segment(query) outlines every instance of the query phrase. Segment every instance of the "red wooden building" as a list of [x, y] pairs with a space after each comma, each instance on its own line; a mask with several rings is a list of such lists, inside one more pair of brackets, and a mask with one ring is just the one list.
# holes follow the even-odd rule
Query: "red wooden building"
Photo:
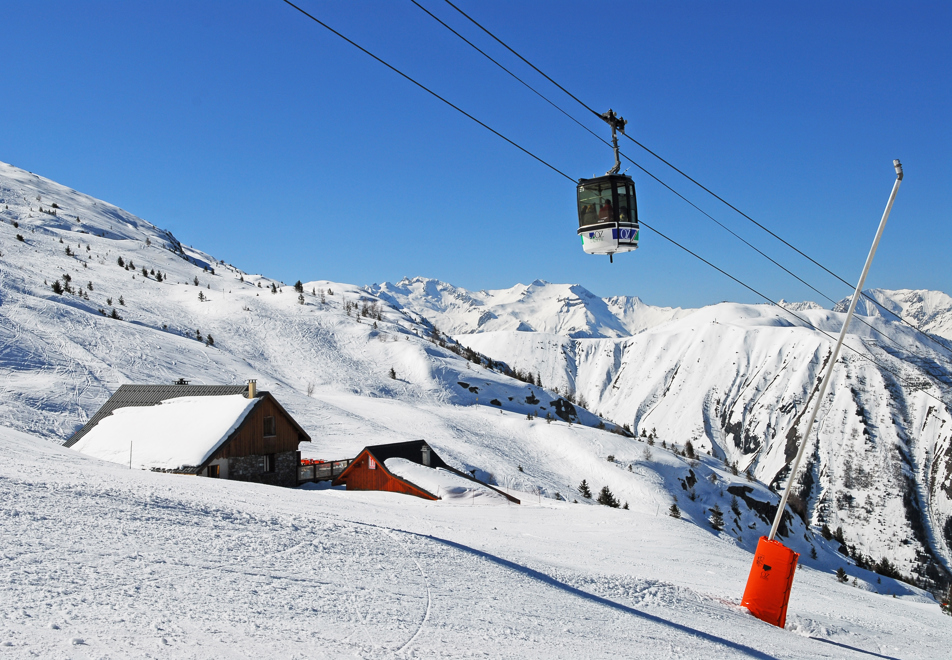
[[502, 495], [514, 503], [519, 504], [519, 500], [493, 487], [479, 481], [470, 475], [450, 467], [424, 440], [413, 441], [372, 446], [365, 447], [342, 473], [334, 479], [333, 485], [345, 485], [348, 490], [373, 490], [403, 493], [431, 500], [441, 499], [435, 494], [401, 476], [396, 475], [386, 468], [385, 461], [391, 458], [400, 458], [432, 468], [440, 468], [490, 489]]

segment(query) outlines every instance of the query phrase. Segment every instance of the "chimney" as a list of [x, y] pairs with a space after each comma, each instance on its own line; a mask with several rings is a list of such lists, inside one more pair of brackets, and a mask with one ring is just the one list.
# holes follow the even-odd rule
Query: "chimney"
[[256, 398], [257, 391], [256, 388], [256, 379], [249, 379], [247, 387], [247, 398], [252, 399]]
[[430, 467], [430, 453], [431, 451], [428, 445], [424, 443], [421, 449], [422, 455], [422, 465]]

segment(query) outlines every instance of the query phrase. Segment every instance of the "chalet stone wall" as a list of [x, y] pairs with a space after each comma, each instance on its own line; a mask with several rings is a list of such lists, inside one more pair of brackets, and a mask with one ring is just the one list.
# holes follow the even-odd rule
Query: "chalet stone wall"
[[256, 455], [228, 458], [228, 478], [232, 480], [245, 481], [285, 487], [297, 487], [297, 470], [300, 460], [298, 451], [274, 453], [275, 461], [275, 472], [264, 472], [265, 456]]

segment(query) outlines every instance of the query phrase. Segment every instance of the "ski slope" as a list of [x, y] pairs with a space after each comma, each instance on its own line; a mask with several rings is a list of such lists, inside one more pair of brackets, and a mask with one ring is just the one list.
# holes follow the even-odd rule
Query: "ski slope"
[[700, 657], [725, 658], [945, 658], [952, 643], [952, 625], [930, 598], [884, 578], [881, 584], [838, 584], [826, 565], [805, 563], [797, 573], [785, 631], [758, 621], [738, 605], [752, 557], [729, 537], [665, 515], [568, 504], [522, 494], [523, 505], [468, 506], [385, 493], [279, 489], [260, 485], [140, 471], [93, 459], [16, 430], [0, 427], [0, 540], [4, 549], [0, 572], [0, 652], [7, 657], [68, 658], [326, 658], [349, 657], [535, 658]]

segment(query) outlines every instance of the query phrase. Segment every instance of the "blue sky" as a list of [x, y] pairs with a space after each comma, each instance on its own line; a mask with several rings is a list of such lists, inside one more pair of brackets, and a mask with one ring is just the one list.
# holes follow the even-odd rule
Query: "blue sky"
[[[277, 0], [181, 2], [59, 2], [39, 0], [3, 3], [4, 63], [0, 77], [0, 159], [119, 205], [232, 264], [285, 280], [331, 279], [363, 285], [422, 274], [472, 289], [501, 288], [538, 279], [582, 284], [598, 295], [637, 295], [654, 305], [695, 306], [726, 300], [759, 302], [757, 297], [645, 229], [639, 250], [614, 260], [586, 255], [579, 246], [573, 185]], [[894, 179], [891, 159], [900, 158], [907, 172], [867, 287], [952, 289], [952, 55], [950, 2], [510, 2], [458, 0], [457, 4], [587, 104], [601, 110], [614, 109], [629, 121], [628, 133], [851, 282], [858, 276]], [[574, 178], [601, 174], [614, 162], [610, 150], [470, 48], [407, 0], [327, 2], [300, 0], [300, 6]], [[633, 167], [642, 219], [772, 297], [825, 302]], [[836, 300], [851, 291], [625, 140], [623, 151], [715, 217]], [[418, 1], [594, 130], [608, 138], [607, 127], [487, 37], [442, 0]]]

